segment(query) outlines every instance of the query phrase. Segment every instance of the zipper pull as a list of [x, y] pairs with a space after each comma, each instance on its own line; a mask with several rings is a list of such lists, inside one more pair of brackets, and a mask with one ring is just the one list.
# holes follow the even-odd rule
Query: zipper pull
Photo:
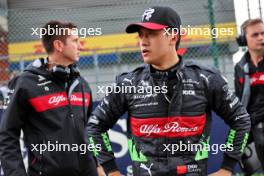
[[[166, 93], [163, 93], [164, 97], [169, 104], [171, 103], [171, 100], [167, 97]], [[166, 86], [166, 82], [164, 81], [163, 80], [163, 85], [167, 87], [167, 91], [168, 90], [168, 86]]]
[[71, 112], [70, 117], [71, 117], [74, 128], [75, 128], [75, 127], [74, 114], [72, 113]]

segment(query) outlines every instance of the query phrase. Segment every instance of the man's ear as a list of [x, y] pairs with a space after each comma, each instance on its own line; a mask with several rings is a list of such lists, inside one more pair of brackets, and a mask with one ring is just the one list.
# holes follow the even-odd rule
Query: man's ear
[[54, 51], [62, 52], [63, 51], [64, 43], [62, 41], [58, 40], [54, 40], [53, 43]]
[[174, 46], [176, 46], [176, 44], [179, 39], [179, 35], [173, 32], [171, 36], [171, 44]]

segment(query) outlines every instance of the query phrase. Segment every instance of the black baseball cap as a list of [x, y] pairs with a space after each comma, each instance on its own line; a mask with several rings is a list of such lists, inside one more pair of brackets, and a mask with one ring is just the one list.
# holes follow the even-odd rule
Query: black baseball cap
[[125, 32], [130, 33], [138, 32], [141, 26], [142, 27], [152, 30], [160, 30], [168, 27], [171, 28], [175, 28], [179, 29], [181, 24], [181, 20], [179, 15], [178, 15], [176, 11], [169, 7], [156, 6], [146, 9], [144, 12], [141, 19], [141, 22], [137, 23], [133, 23], [128, 25]]

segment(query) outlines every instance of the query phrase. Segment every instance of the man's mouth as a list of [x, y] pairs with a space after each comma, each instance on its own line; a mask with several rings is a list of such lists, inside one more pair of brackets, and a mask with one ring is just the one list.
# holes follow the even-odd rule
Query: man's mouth
[[149, 55], [150, 50], [144, 49], [141, 51], [143, 56], [147, 55], [148, 53]]

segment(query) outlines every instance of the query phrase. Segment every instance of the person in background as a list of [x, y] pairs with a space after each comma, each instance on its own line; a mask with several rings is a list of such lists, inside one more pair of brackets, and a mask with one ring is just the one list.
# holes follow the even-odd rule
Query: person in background
[[[49, 21], [42, 29], [46, 30], [45, 34], [42, 38], [42, 42], [48, 56], [47, 58], [40, 58], [36, 60], [27, 67], [22, 74], [11, 80], [9, 84], [12, 93], [9, 104], [3, 115], [0, 130], [0, 156], [4, 174], [8, 176], [98, 176], [94, 159], [88, 150], [79, 151], [81, 145], [87, 149], [84, 139], [84, 130], [89, 116], [92, 109], [92, 104], [91, 91], [88, 84], [81, 75], [75, 63], [79, 60], [81, 45], [76, 31], [76, 26], [72, 23], [56, 21]], [[21, 131], [23, 131], [25, 144], [28, 149], [28, 170], [26, 171], [21, 154], [19, 139]], [[52, 32], [48, 30], [57, 31]]]
[[242, 25], [242, 34], [239, 39], [238, 43], [248, 47], [248, 51], [244, 54], [240, 61], [235, 65], [235, 75], [234, 73], [235, 81], [235, 93], [240, 99], [243, 104], [247, 109], [250, 116], [252, 125], [250, 133], [251, 135], [250, 139], [254, 141], [255, 145], [256, 152], [263, 169], [264, 169], [264, 58], [264, 24], [262, 20], [257, 18], [258, 19], [250, 19], [245, 21]]

